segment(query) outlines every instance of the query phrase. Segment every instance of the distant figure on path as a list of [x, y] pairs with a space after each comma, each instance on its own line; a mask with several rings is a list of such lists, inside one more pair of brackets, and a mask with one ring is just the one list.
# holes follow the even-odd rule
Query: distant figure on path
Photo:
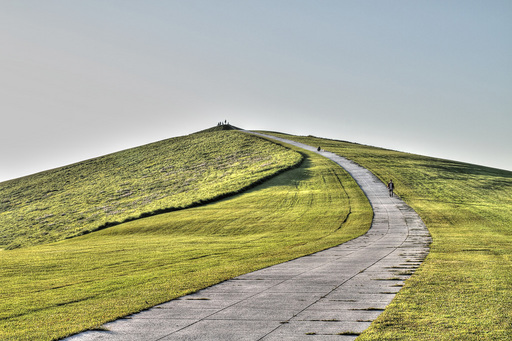
[[388, 187], [390, 197], [394, 197], [393, 196], [394, 187], [395, 187], [393, 182], [394, 181], [390, 180], [387, 185], [387, 189]]
[[318, 146], [317, 151], [321, 151], [321, 147], [319, 147]]

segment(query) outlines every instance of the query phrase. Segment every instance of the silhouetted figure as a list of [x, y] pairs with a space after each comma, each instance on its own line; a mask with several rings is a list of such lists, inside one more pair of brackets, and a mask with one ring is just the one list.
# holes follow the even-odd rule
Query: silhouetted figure
[[317, 150], [318, 151], [320, 152], [321, 151], [321, 147], [318, 147]]
[[388, 187], [390, 197], [393, 197], [394, 193], [393, 194], [395, 186], [392, 180], [390, 180], [387, 185], [387, 189]]

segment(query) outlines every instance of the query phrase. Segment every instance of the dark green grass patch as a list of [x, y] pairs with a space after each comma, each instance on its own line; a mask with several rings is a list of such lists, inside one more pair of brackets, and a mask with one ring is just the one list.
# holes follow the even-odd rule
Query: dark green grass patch
[[297, 153], [259, 138], [236, 131], [214, 131], [169, 139], [18, 179], [0, 183], [0, 248], [13, 248], [69, 238], [125, 221], [206, 202], [244, 189], [300, 162], [301, 156]]
[[370, 205], [352, 178], [331, 161], [307, 152], [300, 167], [287, 171], [248, 191], [214, 203], [137, 220], [64, 241], [0, 252], [0, 340], [51, 340], [87, 329], [96, 328], [106, 322], [197, 290], [244, 273], [288, 260], [336, 245], [365, 233], [370, 225], [372, 215]]
[[392, 178], [396, 185], [396, 192], [419, 213], [426, 224], [433, 238], [430, 254], [385, 311], [358, 340], [512, 340], [512, 172], [475, 165], [427, 157], [338, 141], [308, 137], [282, 136], [323, 148], [351, 159], [370, 170], [385, 182]]

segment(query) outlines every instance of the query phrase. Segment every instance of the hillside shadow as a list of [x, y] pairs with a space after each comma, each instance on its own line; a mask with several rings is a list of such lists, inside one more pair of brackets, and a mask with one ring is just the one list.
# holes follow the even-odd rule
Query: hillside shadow
[[447, 161], [438, 161], [439, 164], [423, 164], [424, 166], [437, 169], [441, 171], [456, 174], [474, 175], [487, 176], [497, 176], [512, 179], [512, 171], [508, 171], [489, 167], [471, 164], [455, 162], [446, 160]]
[[462, 181], [472, 179], [477, 180], [483, 188], [505, 190], [512, 188], [512, 172], [504, 170], [483, 166], [457, 162], [446, 160], [440, 160], [435, 163], [422, 163], [421, 166], [426, 168], [435, 170], [440, 178], [457, 180]]
[[295, 166], [282, 171], [266, 180], [262, 181], [259, 181], [249, 188], [240, 192], [230, 195], [215, 201], [228, 200], [247, 194], [279, 186], [293, 186], [297, 188], [302, 181], [307, 181], [313, 177], [309, 169], [312, 167], [313, 163], [310, 157], [305, 153], [297, 151], [303, 156], [302, 161]]
[[302, 160], [295, 165], [281, 170], [258, 180], [245, 187], [242, 188], [237, 191], [233, 191], [221, 194], [212, 198], [191, 203], [185, 207], [174, 207], [164, 208], [142, 213], [139, 216], [125, 219], [121, 221], [115, 221], [107, 222], [95, 229], [84, 231], [76, 235], [71, 236], [64, 239], [69, 239], [84, 235], [129, 222], [137, 220], [162, 214], [194, 208], [226, 200], [230, 200], [244, 194], [262, 190], [268, 188], [278, 186], [289, 185], [290, 181], [294, 181], [297, 187], [299, 182], [312, 178], [308, 171], [312, 164], [311, 159], [306, 154], [299, 152], [302, 156]]

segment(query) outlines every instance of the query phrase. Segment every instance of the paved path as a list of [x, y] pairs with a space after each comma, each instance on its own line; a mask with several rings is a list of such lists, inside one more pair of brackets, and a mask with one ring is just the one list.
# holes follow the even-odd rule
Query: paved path
[[[89, 331], [70, 337], [68, 341], [117, 340], [199, 340], [203, 341], [214, 340], [224, 341], [257, 340], [267, 341], [276, 340], [353, 340], [377, 318], [428, 253], [429, 236], [428, 231], [418, 215], [399, 198], [390, 198], [385, 185], [367, 170], [348, 160], [328, 152], [320, 152], [325, 156], [337, 162], [353, 176], [366, 194], [374, 210], [374, 219], [370, 230], [365, 235], [333, 248], [291, 261], [240, 276], [190, 295], [173, 300], [137, 314], [104, 325], [105, 331]], [[280, 139], [284, 141], [315, 152], [314, 147]]]

